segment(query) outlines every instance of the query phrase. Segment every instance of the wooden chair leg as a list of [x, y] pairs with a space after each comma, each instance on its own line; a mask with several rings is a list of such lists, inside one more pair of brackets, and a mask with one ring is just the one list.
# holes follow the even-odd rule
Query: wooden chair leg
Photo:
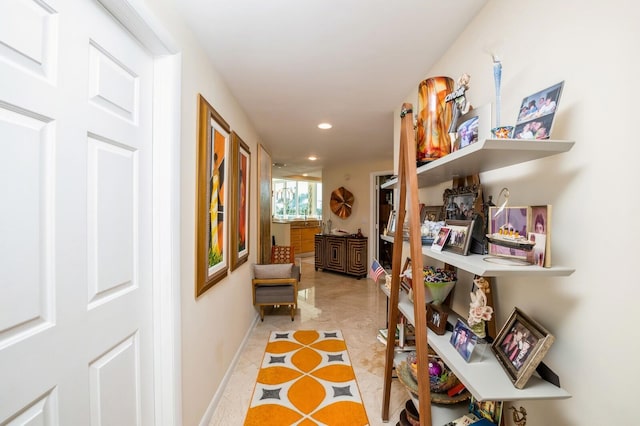
[[264, 321], [264, 306], [260, 306], [260, 313], [261, 321]]
[[291, 317], [291, 321], [294, 321], [295, 311], [295, 305], [290, 305], [290, 311]]

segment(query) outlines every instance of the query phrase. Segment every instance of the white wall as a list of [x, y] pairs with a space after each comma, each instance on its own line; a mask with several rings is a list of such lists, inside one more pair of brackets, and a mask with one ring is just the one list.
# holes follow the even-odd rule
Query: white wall
[[[323, 222], [331, 219], [333, 228], [340, 228], [355, 234], [359, 228], [369, 238], [371, 196], [372, 190], [370, 186], [370, 172], [392, 170], [392, 158], [375, 162], [361, 162], [324, 168], [322, 172], [323, 180]], [[331, 192], [342, 186], [354, 194], [354, 202], [351, 215], [347, 218], [343, 219], [332, 213], [330, 207]]]
[[[241, 342], [257, 314], [252, 306], [249, 265], [255, 261], [257, 249], [256, 206], [256, 168], [258, 135], [246, 116], [176, 10], [172, 0], [145, 0], [149, 7], [175, 39], [182, 53], [181, 186], [181, 240], [182, 262], [181, 266], [182, 356], [182, 377], [183, 425], [198, 425], [206, 412]], [[200, 92], [249, 146], [251, 151], [250, 230], [250, 253], [249, 260], [197, 299], [195, 297], [195, 213], [197, 125], [197, 97]]]
[[[638, 176], [639, 143], [633, 134], [629, 134], [637, 115], [638, 89], [634, 79], [640, 64], [637, 43], [640, 38], [640, 9], [631, 1], [615, 0], [611, 2], [491, 0], [448, 51], [424, 76], [448, 75], [456, 79], [465, 72], [471, 75], [471, 87], [467, 94], [472, 104], [479, 106], [495, 101], [490, 50], [499, 53], [503, 66], [502, 103], [502, 124], [513, 124], [523, 98], [562, 80], [565, 84], [552, 134], [552, 138], [576, 140], [574, 148], [565, 154], [480, 175], [486, 193], [496, 196], [503, 186], [509, 187], [513, 205], [553, 204], [553, 263], [577, 268], [571, 277], [543, 279], [521, 278], [498, 279], [495, 294], [500, 326], [515, 305], [550, 329], [557, 339], [544, 361], [559, 374], [562, 386], [574, 396], [566, 401], [518, 401], [507, 405], [524, 406], [529, 414], [529, 425], [587, 425], [632, 424], [637, 415], [633, 390], [640, 373], [637, 354], [639, 347], [634, 301], [639, 294], [637, 270], [639, 223], [630, 212], [619, 218], [620, 209], [631, 212], [640, 207], [639, 192], [634, 186]], [[455, 303], [464, 307], [468, 301], [467, 292], [458, 291]], [[395, 118], [395, 139], [399, 142], [399, 118]], [[405, 102], [415, 102], [416, 93], [407, 94]]]

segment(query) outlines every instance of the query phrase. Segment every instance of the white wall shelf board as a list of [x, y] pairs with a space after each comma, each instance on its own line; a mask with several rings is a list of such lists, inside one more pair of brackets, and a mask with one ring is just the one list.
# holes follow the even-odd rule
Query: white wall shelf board
[[[460, 177], [464, 177], [509, 166], [547, 157], [569, 151], [574, 145], [575, 141], [551, 140], [492, 139], [485, 139], [419, 167], [417, 170], [419, 187], [431, 186]], [[398, 181], [396, 177], [382, 184], [381, 188], [392, 188], [397, 186]]]
[[[444, 335], [438, 335], [428, 328], [428, 343], [473, 395], [479, 400], [489, 400], [504, 401], [544, 399], [564, 399], [572, 397], [567, 391], [552, 384], [534, 375], [530, 379], [524, 389], [516, 389], [490, 348], [486, 348], [480, 360], [475, 353], [468, 364], [450, 343], [451, 332], [447, 331]], [[414, 306], [405, 293], [401, 291], [398, 306], [400, 312], [410, 323], [415, 324]], [[389, 297], [389, 290], [384, 285], [380, 288]]]

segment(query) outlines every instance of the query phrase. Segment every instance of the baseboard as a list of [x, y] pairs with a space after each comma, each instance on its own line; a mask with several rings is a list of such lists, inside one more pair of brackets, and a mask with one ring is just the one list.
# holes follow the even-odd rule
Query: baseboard
[[214, 413], [222, 397], [235, 367], [246, 345], [251, 334], [259, 321], [259, 314], [256, 313], [252, 324], [247, 331], [226, 372], [205, 413], [198, 426], [209, 426]]

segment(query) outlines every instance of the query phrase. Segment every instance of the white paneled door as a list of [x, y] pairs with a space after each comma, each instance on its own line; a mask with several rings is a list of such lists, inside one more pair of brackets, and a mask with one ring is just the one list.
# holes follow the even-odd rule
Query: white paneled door
[[95, 0], [1, 0], [0, 13], [0, 425], [109, 425], [120, 426], [154, 424], [151, 259], [152, 96], [153, 58]]

